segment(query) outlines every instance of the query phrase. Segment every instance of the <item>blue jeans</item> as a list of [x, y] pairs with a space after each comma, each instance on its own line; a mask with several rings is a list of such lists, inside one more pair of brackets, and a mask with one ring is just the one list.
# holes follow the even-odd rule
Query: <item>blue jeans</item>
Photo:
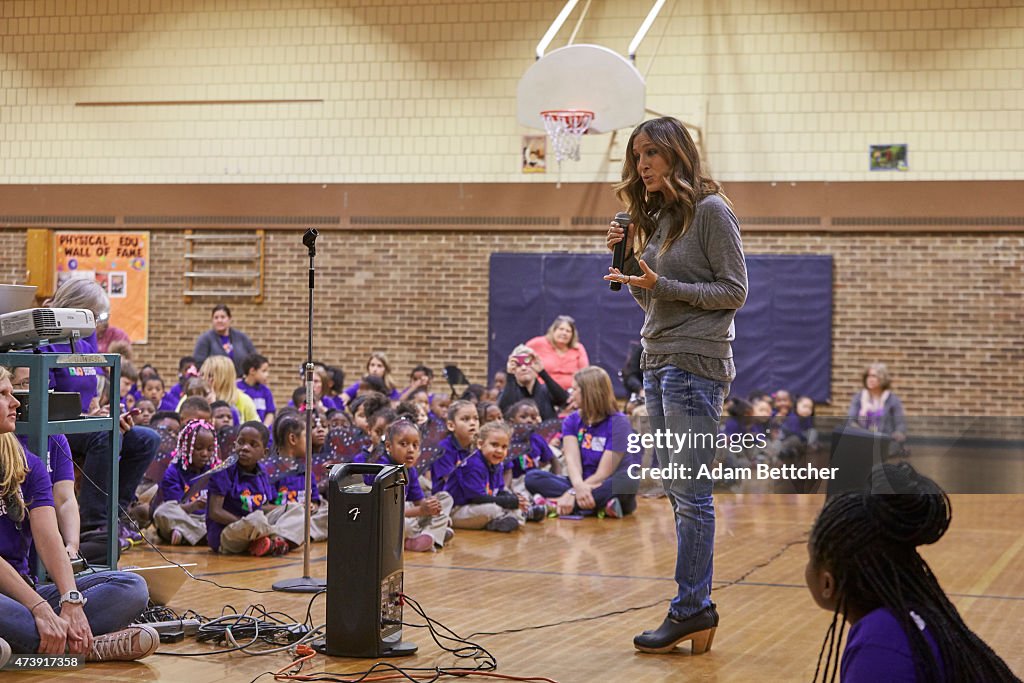
[[[88, 478], [83, 478], [79, 499], [82, 531], [86, 531], [106, 526], [108, 493], [106, 488], [111, 466], [109, 451], [110, 432], [95, 432], [84, 434], [68, 434], [67, 438], [74, 454], [84, 454], [82, 473]], [[159, 448], [160, 438], [156, 431], [144, 426], [136, 426], [122, 435], [119, 463], [118, 505], [125, 511], [132, 500], [137, 487]]]
[[[76, 578], [77, 589], [88, 599], [84, 610], [93, 634], [102, 635], [126, 628], [148, 605], [148, 590], [145, 580], [136, 573], [110, 571], [85, 575]], [[0, 594], [0, 637], [9, 643], [13, 653], [22, 654], [37, 654], [40, 642], [34, 618], [29, 608], [5, 595]], [[41, 599], [46, 599], [58, 614], [60, 594], [55, 584], [46, 584], [35, 587]]]
[[[677, 557], [675, 575], [678, 591], [670, 606], [669, 613], [674, 618], [685, 619], [710, 606], [715, 520], [711, 478], [696, 476], [703, 463], [710, 467], [715, 456], [714, 436], [676, 452], [674, 448], [658, 448], [657, 457], [662, 467], [670, 463], [688, 468], [689, 476], [664, 481], [664, 486], [674, 511], [677, 536]], [[644, 371], [646, 401], [652, 430], [667, 430], [678, 435], [716, 435], [725, 396], [729, 389], [729, 384], [701, 377], [673, 366]]]
[[[596, 504], [594, 510], [585, 510], [575, 509], [574, 513], [592, 514], [598, 511], [603, 511], [608, 501], [613, 497], [618, 497], [624, 515], [631, 514], [636, 508], [636, 494], [640, 481], [629, 478], [624, 467], [620, 469], [591, 492]], [[548, 471], [539, 469], [530, 469], [525, 474], [525, 485], [530, 494], [538, 494], [552, 500], [557, 498], [573, 487], [568, 477], [554, 474]]]

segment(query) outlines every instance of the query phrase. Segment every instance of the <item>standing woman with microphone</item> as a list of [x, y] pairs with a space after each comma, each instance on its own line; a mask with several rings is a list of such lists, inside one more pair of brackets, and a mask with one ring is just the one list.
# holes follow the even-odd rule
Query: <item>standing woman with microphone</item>
[[676, 452], [658, 449], [660, 465], [671, 463], [685, 467], [689, 477], [664, 482], [674, 511], [677, 535], [676, 579], [678, 590], [660, 627], [635, 636], [633, 645], [643, 652], [666, 653], [690, 639], [694, 655], [709, 650], [719, 618], [710, 597], [715, 522], [711, 479], [696, 478], [701, 464], [710, 464], [715, 455], [714, 440], [725, 397], [735, 376], [731, 342], [735, 336], [733, 318], [747, 296], [747, 275], [738, 222], [719, 184], [704, 171], [698, 150], [681, 121], [666, 117], [643, 122], [632, 132], [617, 194], [632, 218], [627, 231], [612, 221], [606, 238], [609, 249], [626, 239], [626, 261], [622, 270], [612, 267], [604, 280], [625, 284], [646, 314], [641, 332], [643, 349], [641, 364], [651, 428], [692, 435], [711, 434], [711, 438], [690, 440], [709, 444]]

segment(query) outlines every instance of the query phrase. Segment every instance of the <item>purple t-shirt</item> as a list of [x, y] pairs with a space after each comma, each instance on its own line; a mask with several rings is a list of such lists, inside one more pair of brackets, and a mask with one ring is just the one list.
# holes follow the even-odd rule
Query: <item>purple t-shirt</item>
[[[180, 462], [174, 462], [167, 467], [159, 486], [159, 492], [163, 501], [170, 501], [181, 502], [188, 492], [192, 481], [210, 469], [209, 465], [198, 472], [191, 471], [183, 468]], [[193, 502], [192, 498], [187, 502]]]
[[[283, 505], [287, 503], [303, 503], [305, 496], [305, 468], [298, 470], [292, 470], [276, 478], [273, 485], [277, 495], [272, 502], [277, 505]], [[315, 471], [311, 475], [311, 501], [317, 504], [321, 502]]]
[[[889, 609], [883, 607], [871, 611], [851, 627], [840, 666], [840, 678], [843, 683], [872, 683], [876, 681], [916, 683], [917, 679], [910, 642], [907, 634]], [[919, 616], [911, 611], [911, 620], [924, 634], [940, 672], [944, 674], [944, 668], [936, 641]]]
[[[90, 367], [63, 367], [50, 369], [49, 387], [59, 392], [74, 392], [80, 394], [82, 413], [87, 412], [91, 401], [97, 394], [97, 375], [102, 372], [102, 368]], [[75, 347], [77, 354], [97, 353], [95, 333], [77, 341]], [[69, 343], [62, 343], [39, 347], [39, 351], [43, 352], [67, 354], [71, 353], [71, 347]]]
[[527, 470], [538, 468], [543, 463], [550, 463], [554, 457], [553, 453], [544, 438], [532, 431], [529, 435], [529, 447], [524, 454], [506, 461], [506, 468], [511, 468], [513, 477], [519, 477], [524, 476]]
[[232, 346], [230, 335], [218, 335], [221, 346], [225, 353], [229, 358], [234, 358], [233, 353], [233, 344]]
[[[75, 481], [74, 465], [68, 441], [62, 433], [48, 436], [48, 453], [46, 465], [52, 485], [62, 481]], [[17, 435], [18, 440], [24, 449], [29, 452], [27, 435]]]
[[806, 432], [814, 428], [814, 416], [801, 417], [795, 413], [791, 413], [783, 419], [781, 427], [782, 431], [785, 436], [794, 435], [806, 439]]
[[177, 408], [181, 398], [183, 389], [181, 383], [174, 385], [165, 395], [160, 402], [159, 411], [170, 411], [177, 412]]
[[504, 488], [503, 469], [503, 464], [493, 465], [487, 462], [481, 452], [477, 450], [458, 467], [453, 471], [448, 481], [446, 491], [452, 495], [454, 505], [465, 505], [482, 496], [493, 496]]
[[451, 473], [464, 461], [471, 455], [471, 450], [460, 446], [454, 434], [450, 434], [439, 442], [437, 448], [440, 453], [430, 466], [430, 473], [432, 485], [432, 490], [435, 494], [446, 490], [446, 483]]
[[264, 419], [267, 413], [276, 413], [276, 408], [272, 393], [268, 387], [262, 384], [250, 385], [240, 378], [237, 382], [237, 387], [252, 399], [255, 405], [260, 420]]
[[343, 400], [338, 396], [323, 396], [321, 401], [325, 409], [330, 410], [332, 409], [337, 410], [345, 410], [345, 405]]
[[[425, 495], [419, 482], [419, 475], [416, 467], [406, 467], [406, 476], [407, 480], [405, 490], [405, 501], [415, 503], [424, 499]], [[400, 464], [392, 461], [385, 452], [376, 460], [376, 464], [385, 465], [396, 465]], [[372, 485], [376, 475], [364, 475], [364, 482], [368, 487]], [[361, 462], [366, 462], [368, 461], [364, 458]]]
[[[223, 506], [225, 511], [236, 516], [243, 517], [259, 509], [264, 505], [272, 503], [276, 495], [276, 491], [270, 481], [268, 476], [261, 466], [257, 465], [256, 471], [251, 473], [244, 471], [235, 463], [211, 476], [208, 488], [208, 496], [221, 495], [224, 499]], [[219, 549], [220, 537], [224, 526], [211, 518], [207, 507], [207, 537], [210, 548], [215, 551]]]
[[579, 444], [583, 478], [587, 479], [596, 472], [605, 451], [612, 451], [622, 453], [623, 457], [619, 465], [620, 470], [632, 463], [635, 457], [627, 453], [628, 438], [633, 431], [628, 418], [621, 412], [614, 413], [597, 424], [588, 425], [583, 422], [579, 411], [575, 411], [564, 420], [562, 431], [563, 436], [576, 437]]
[[39, 458], [26, 450], [25, 454], [28, 470], [25, 480], [20, 486], [23, 499], [27, 509], [23, 512], [24, 518], [21, 523], [10, 516], [13, 511], [9, 510], [5, 500], [0, 500], [0, 556], [5, 560], [22, 576], [29, 576], [29, 554], [32, 547], [32, 538], [30, 526], [28, 522], [28, 511], [45, 506], [54, 507], [51, 482], [45, 467]]
[[[356, 398], [359, 386], [361, 382], [356, 382], [344, 390], [344, 393], [348, 396], [350, 400]], [[398, 400], [402, 394], [397, 388], [390, 391], [388, 398], [391, 400]]]

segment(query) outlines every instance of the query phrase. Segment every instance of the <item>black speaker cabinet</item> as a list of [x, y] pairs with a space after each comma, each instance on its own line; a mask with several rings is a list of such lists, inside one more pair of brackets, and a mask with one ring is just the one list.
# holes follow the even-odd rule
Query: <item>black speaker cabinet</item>
[[[330, 473], [327, 585], [327, 613], [325, 638], [314, 646], [326, 655], [366, 658], [388, 657], [410, 655], [416, 652], [417, 646], [402, 641], [402, 609], [404, 532], [405, 470], [400, 466], [363, 463], [343, 463], [335, 466]], [[372, 484], [366, 484], [364, 478], [372, 477]]]
[[856, 425], [844, 424], [836, 427], [832, 434], [830, 449], [830, 467], [837, 467], [836, 478], [829, 481], [827, 492], [828, 498], [847, 491], [871, 492], [871, 471], [874, 466], [888, 459], [891, 439], [886, 435], [868, 431]]

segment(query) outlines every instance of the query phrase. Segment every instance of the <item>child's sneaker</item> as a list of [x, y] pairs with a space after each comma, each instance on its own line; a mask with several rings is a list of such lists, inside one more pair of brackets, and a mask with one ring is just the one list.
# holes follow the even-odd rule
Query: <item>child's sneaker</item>
[[133, 625], [124, 629], [108, 634], [94, 637], [92, 648], [86, 656], [86, 661], [134, 661], [148, 656], [157, 650], [160, 641], [158, 632], [149, 625]]
[[542, 522], [548, 515], [548, 506], [540, 504], [535, 504], [530, 506], [526, 513], [526, 520], [532, 522]]
[[619, 519], [623, 517], [623, 513], [621, 504], [617, 497], [610, 498], [606, 504], [604, 512], [606, 517]]
[[418, 534], [420, 535], [405, 539], [404, 544], [405, 551], [416, 552], [424, 552], [431, 551], [434, 545], [433, 538], [427, 534]]
[[272, 545], [270, 552], [271, 556], [283, 556], [291, 551], [291, 546], [287, 540], [278, 536], [276, 536], [271, 539]]
[[270, 537], [261, 537], [251, 542], [248, 550], [251, 556], [262, 557], [272, 552], [274, 545], [274, 543]]
[[450, 541], [454, 537], [455, 533], [454, 529], [450, 527], [445, 529], [444, 542], [446, 543]]
[[184, 538], [180, 530], [175, 529], [171, 531], [170, 540], [170, 544], [175, 546], [184, 544]]
[[0, 638], [0, 669], [2, 669], [10, 658], [11, 654], [11, 649], [9, 645], [5, 639]]
[[510, 515], [491, 520], [485, 527], [487, 530], [507, 533], [515, 531], [519, 528], [519, 521], [513, 516]]
[[122, 542], [127, 541], [130, 547], [144, 544], [144, 540], [142, 534], [138, 531], [129, 523], [119, 522], [119, 538]]

